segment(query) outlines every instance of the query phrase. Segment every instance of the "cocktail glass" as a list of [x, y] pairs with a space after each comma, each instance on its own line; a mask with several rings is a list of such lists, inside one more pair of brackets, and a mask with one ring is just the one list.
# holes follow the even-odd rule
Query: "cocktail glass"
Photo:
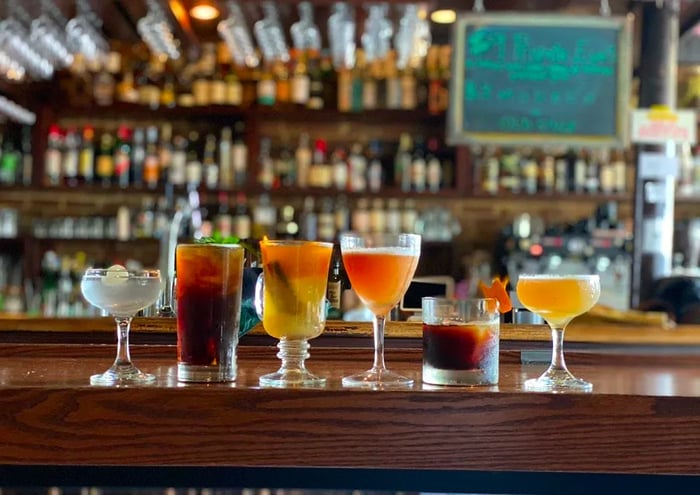
[[500, 317], [498, 300], [492, 298], [459, 300], [437, 297], [422, 297], [423, 344], [423, 382], [436, 385], [497, 385], [499, 377], [499, 341]]
[[420, 255], [421, 237], [415, 234], [374, 234], [364, 235], [353, 233], [347, 233], [340, 236], [340, 242], [343, 262], [352, 287], [360, 299], [373, 313], [374, 351], [374, 360], [372, 368], [364, 372], [343, 378], [342, 382], [344, 386], [378, 389], [413, 386], [413, 380], [387, 369], [384, 357], [384, 339], [385, 321], [390, 311], [400, 300], [406, 291], [414, 275]]
[[244, 249], [241, 245], [199, 243], [195, 244], [178, 244], [176, 252], [176, 269], [177, 279], [176, 290], [177, 312], [177, 379], [182, 382], [233, 382], [237, 376], [237, 349], [239, 333], [244, 255]]
[[551, 363], [547, 370], [538, 378], [527, 380], [524, 385], [525, 390], [547, 392], [562, 392], [571, 391], [590, 392], [593, 387], [591, 383], [573, 376], [567, 368], [564, 358], [563, 348], [564, 332], [571, 320], [591, 309], [600, 298], [600, 280], [598, 275], [526, 275], [520, 275], [516, 288], [518, 297], [522, 305], [546, 320], [551, 329], [553, 343]]
[[117, 326], [117, 353], [115, 361], [106, 372], [91, 376], [90, 384], [107, 386], [116, 385], [147, 384], [154, 381], [156, 376], [143, 372], [132, 364], [129, 347], [129, 334], [132, 318], [140, 311], [157, 302], [161, 289], [161, 279], [159, 270], [146, 270], [128, 271], [122, 267], [114, 267], [107, 269], [88, 269], [82, 277], [81, 290], [84, 297], [89, 303], [107, 312], [115, 318]]
[[279, 339], [277, 357], [282, 361], [280, 369], [276, 372], [259, 377], [260, 386], [283, 387], [322, 387], [326, 379], [313, 374], [306, 369], [304, 361], [309, 357], [309, 340], [321, 334], [325, 326], [326, 316], [326, 287], [333, 245], [329, 243], [307, 241], [265, 240], [260, 242], [263, 270], [256, 287], [256, 308], [261, 318], [265, 331], [271, 336]]

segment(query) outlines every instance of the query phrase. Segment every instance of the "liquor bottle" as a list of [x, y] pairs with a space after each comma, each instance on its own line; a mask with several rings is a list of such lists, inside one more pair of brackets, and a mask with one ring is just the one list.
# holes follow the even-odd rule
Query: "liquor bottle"
[[402, 86], [396, 65], [396, 53], [392, 50], [387, 54], [386, 75], [386, 94], [385, 107], [389, 109], [400, 109], [402, 105]]
[[437, 138], [433, 137], [428, 140], [428, 153], [426, 159], [426, 178], [427, 186], [429, 191], [435, 193], [440, 190], [442, 179], [442, 166], [440, 160], [437, 155], [438, 151], [438, 143]]
[[198, 156], [199, 142], [199, 134], [195, 131], [190, 131], [187, 141], [188, 145], [185, 169], [185, 175], [186, 185], [188, 189], [193, 188], [198, 188], [202, 181], [203, 172], [203, 168]]
[[364, 82], [365, 74], [365, 59], [363, 50], [357, 50], [356, 57], [356, 63], [351, 72], [351, 112], [359, 112], [363, 111]]
[[303, 188], [307, 187], [308, 185], [309, 172], [313, 154], [309, 144], [309, 135], [303, 132], [300, 136], [298, 146], [295, 152], [296, 176], [296, 183], [298, 187]]
[[288, 147], [285, 144], [280, 151], [278, 156], [274, 161], [274, 166], [276, 178], [275, 181], [275, 187], [285, 186], [286, 187], [292, 186], [296, 180], [296, 174], [293, 156]]
[[271, 68], [266, 63], [261, 73], [257, 85], [257, 100], [258, 104], [266, 106], [271, 106], [275, 105], [276, 91], [276, 83]]
[[613, 149], [611, 157], [608, 153], [603, 154], [600, 165], [600, 175], [599, 179], [600, 185], [600, 189], [603, 194], [611, 194], [615, 192], [615, 173], [614, 164], [619, 156]]
[[346, 195], [339, 195], [335, 204], [334, 214], [335, 220], [335, 226], [336, 232], [340, 234], [346, 232], [350, 231], [350, 211], [347, 200]]
[[234, 137], [234, 141], [231, 147], [231, 160], [233, 172], [233, 182], [236, 187], [240, 188], [245, 186], [247, 179], [248, 157], [248, 148], [245, 139], [245, 125], [241, 120], [234, 125], [235, 136]]
[[374, 193], [379, 192], [382, 186], [383, 180], [383, 170], [380, 157], [381, 151], [379, 140], [372, 140], [369, 145], [369, 162], [367, 174], [367, 182], [369, 190]]
[[165, 184], [169, 182], [168, 178], [172, 164], [172, 154], [173, 150], [172, 143], [172, 125], [169, 123], [165, 123], [161, 128], [159, 145], [158, 146], [158, 157], [160, 168], [160, 183]]
[[333, 182], [334, 187], [338, 190], [347, 190], [353, 179], [354, 178], [353, 171], [349, 170], [349, 160], [347, 160], [345, 150], [338, 148], [333, 151], [332, 158], [331, 157]]
[[555, 192], [562, 194], [567, 192], [569, 187], [569, 178], [568, 164], [567, 160], [565, 156], [559, 156], [555, 161], [555, 177], [554, 188]]
[[505, 191], [518, 194], [521, 189], [521, 153], [516, 149], [501, 154], [500, 167], [500, 188]]
[[540, 189], [546, 193], [551, 193], [555, 190], [556, 168], [555, 158], [548, 151], [542, 161], [541, 169], [541, 184]]
[[112, 183], [114, 175], [114, 158], [113, 151], [115, 138], [109, 132], [105, 132], [101, 135], [98, 155], [96, 158], [95, 173], [98, 180], [99, 180], [103, 187], [109, 187]]
[[351, 227], [353, 231], [362, 234], [370, 233], [370, 222], [369, 203], [367, 198], [360, 198], [357, 202], [356, 208], [352, 211], [351, 218]]
[[394, 184], [399, 187], [404, 191], [410, 191], [410, 170], [412, 159], [411, 153], [412, 143], [410, 135], [406, 133], [402, 133], [401, 135], [398, 149], [394, 159]]
[[432, 45], [428, 50], [426, 58], [426, 66], [428, 77], [428, 112], [434, 115], [439, 114], [443, 111], [441, 107], [442, 101], [442, 84], [439, 66], [439, 47], [436, 45]]
[[145, 139], [145, 134], [143, 128], [136, 128], [133, 134], [131, 168], [131, 184], [134, 186], [139, 187], [143, 186], [144, 164], [146, 156]]
[[401, 226], [402, 232], [411, 233], [415, 232], [416, 223], [418, 218], [418, 213], [416, 209], [416, 205], [414, 199], [405, 199], [404, 206], [401, 215]]
[[146, 130], [146, 150], [143, 165], [143, 183], [150, 189], [155, 189], [158, 185], [160, 177], [160, 167], [157, 141], [158, 143], [158, 131], [156, 126], [149, 126]]
[[381, 72], [381, 66], [375, 62], [369, 64], [364, 72], [364, 78], [362, 86], [362, 108], [365, 110], [374, 110], [378, 108], [379, 102], [379, 80]]
[[258, 182], [263, 188], [268, 190], [273, 187], [275, 178], [274, 171], [274, 163], [271, 157], [271, 143], [270, 138], [265, 138], [260, 139], [260, 148], [258, 156]]
[[215, 71], [213, 76], [209, 83], [210, 99], [209, 103], [215, 105], [222, 105], [226, 104], [226, 83], [223, 76], [220, 71]]
[[308, 180], [309, 186], [316, 187], [322, 187], [326, 188], [332, 186], [332, 168], [328, 162], [327, 157], [327, 144], [325, 140], [317, 139], [314, 143], [314, 149], [311, 164], [309, 168], [309, 178]]
[[531, 195], [537, 194], [538, 188], [538, 177], [539, 169], [537, 159], [532, 153], [529, 153], [522, 158], [522, 186], [525, 193]]
[[236, 196], [236, 200], [232, 222], [232, 234], [242, 240], [249, 239], [251, 236], [251, 219], [248, 212], [247, 199], [246, 195], [240, 191]]
[[412, 188], [417, 192], [424, 192], [426, 187], [426, 166], [427, 168], [425, 153], [425, 147], [421, 138], [417, 138], [410, 168], [410, 180]]
[[114, 152], [114, 161], [115, 173], [118, 183], [121, 188], [127, 188], [130, 183], [131, 154], [130, 135], [130, 129], [122, 124], [118, 129], [117, 134], [117, 140]]
[[329, 304], [329, 308], [327, 314], [327, 319], [332, 320], [342, 320], [342, 314], [341, 303], [342, 287], [341, 264], [342, 263], [341, 254], [339, 248], [334, 247], [331, 262], [331, 268], [327, 283], [327, 291], [326, 298]]
[[61, 172], [64, 184], [70, 187], [75, 187], [78, 182], [78, 175], [79, 161], [78, 157], [79, 153], [79, 140], [75, 129], [69, 128], [65, 133], [61, 167]]
[[49, 132], [47, 148], [45, 155], [45, 184], [49, 186], [56, 186], [61, 184], [61, 142], [62, 140], [60, 130], [57, 125], [51, 125]]
[[406, 110], [414, 110], [417, 106], [417, 82], [416, 77], [413, 71], [410, 67], [406, 67], [402, 72], [400, 81], [401, 89], [400, 108]]
[[275, 99], [276, 103], [281, 103], [283, 104], [291, 102], [291, 87], [288, 68], [285, 63], [278, 61], [274, 66], [274, 73], [276, 93]]
[[339, 112], [349, 112], [352, 110], [353, 96], [353, 79], [351, 69], [343, 68], [338, 71], [338, 75], [337, 79], [338, 83], [337, 88], [337, 107]]
[[597, 154], [590, 154], [587, 166], [586, 173], [585, 189], [588, 194], [597, 194], [600, 190], [600, 165], [602, 160], [601, 155], [604, 151], [601, 150], [601, 152]]
[[21, 159], [21, 154], [15, 147], [14, 140], [6, 134], [2, 144], [2, 155], [0, 158], [0, 183], [10, 185], [12, 185], [18, 182], [17, 178], [20, 169]]
[[[615, 172], [615, 191], [621, 194], [626, 192], [627, 188], [627, 169], [628, 169], [625, 156], [625, 150], [619, 150], [618, 155], [618, 159], [614, 163], [613, 167]], [[696, 175], [697, 173], [697, 167], [696, 169]]]
[[327, 58], [322, 60], [318, 53], [312, 50], [308, 54], [309, 88], [309, 96], [307, 108], [315, 110], [323, 109], [327, 105], [331, 104], [331, 100], [328, 95], [333, 91], [333, 87], [329, 82], [325, 76], [326, 72], [331, 72], [330, 64]]
[[226, 77], [226, 104], [234, 106], [238, 106], [242, 105], [243, 99], [243, 87], [232, 66]]
[[31, 143], [31, 128], [28, 126], [22, 126], [22, 133], [21, 147], [22, 155], [22, 184], [29, 187], [32, 183], [33, 169], [33, 159]]
[[214, 190], [218, 188], [219, 184], [219, 167], [215, 158], [217, 145], [216, 138], [213, 134], [208, 134], [205, 139], [205, 145], [203, 155], [203, 162], [202, 160], [205, 187], [210, 190]]
[[261, 239], [265, 236], [271, 237], [274, 236], [277, 214], [276, 208], [272, 204], [269, 196], [266, 192], [260, 195], [258, 202], [253, 209], [252, 220], [252, 236], [256, 239]]
[[94, 129], [90, 126], [84, 126], [82, 133], [82, 139], [79, 157], [79, 179], [84, 184], [91, 184], [94, 179], [94, 163], [95, 159], [94, 140]]
[[367, 190], [367, 159], [363, 153], [362, 146], [358, 141], [352, 145], [350, 155], [348, 159], [350, 182], [350, 190], [356, 192], [363, 192]]
[[336, 236], [335, 223], [335, 219], [332, 199], [328, 198], [324, 198], [321, 200], [321, 204], [317, 219], [317, 229], [318, 239], [325, 242], [333, 242]]
[[219, 179], [221, 188], [227, 190], [232, 190], [234, 182], [231, 154], [231, 146], [232, 132], [230, 127], [224, 127], [221, 132], [221, 137], [218, 144], [219, 148], [218, 152], [219, 168]]
[[169, 73], [164, 75], [163, 86], [160, 92], [160, 106], [167, 108], [171, 108], [175, 107], [176, 103], [176, 98], [175, 83], [173, 79], [173, 75]]
[[500, 166], [500, 161], [497, 150], [488, 148], [485, 152], [482, 158], [483, 169], [482, 178], [482, 188], [484, 192], [494, 195], [498, 194], [499, 190]]
[[168, 182], [174, 186], [184, 186], [186, 182], [187, 149], [188, 145], [186, 138], [181, 135], [176, 135], [173, 139], [173, 149], [170, 168], [168, 176]]
[[574, 172], [573, 176], [574, 180], [574, 185], [573, 190], [577, 193], [581, 193], [585, 192], [586, 186], [586, 178], [587, 174], [588, 162], [586, 155], [584, 151], [580, 151], [576, 156], [574, 163]]
[[370, 220], [370, 233], [384, 233], [386, 228], [386, 214], [383, 207], [383, 200], [379, 198], [375, 198], [372, 202], [372, 206], [369, 214]]
[[310, 96], [310, 79], [306, 59], [306, 53], [304, 50], [300, 50], [297, 55], [293, 74], [291, 81], [291, 101], [296, 104], [306, 106], [308, 105]]
[[300, 217], [300, 238], [304, 240], [316, 240], [318, 236], [318, 226], [317, 215], [315, 211], [315, 202], [313, 197], [309, 196], [304, 198], [302, 210]]
[[229, 212], [228, 195], [224, 192], [220, 192], [218, 195], [218, 204], [219, 202], [218, 210], [214, 225], [214, 232], [220, 234], [223, 238], [227, 238], [233, 234], [233, 218]]
[[385, 225], [385, 229], [387, 233], [397, 234], [401, 232], [402, 225], [401, 224], [401, 211], [399, 207], [399, 199], [393, 198], [388, 200], [387, 205]]

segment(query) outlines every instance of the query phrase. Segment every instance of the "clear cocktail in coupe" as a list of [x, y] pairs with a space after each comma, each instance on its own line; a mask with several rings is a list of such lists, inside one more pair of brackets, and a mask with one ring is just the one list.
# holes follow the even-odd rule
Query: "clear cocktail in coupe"
[[279, 371], [259, 377], [262, 386], [291, 387], [322, 386], [327, 379], [315, 375], [307, 370], [304, 363], [308, 356], [309, 340], [319, 336], [325, 328], [326, 316], [326, 288], [333, 245], [329, 243], [307, 241], [264, 240], [260, 243], [263, 271], [256, 288], [256, 308], [261, 316], [264, 329], [270, 336], [279, 339], [277, 355], [282, 362]]
[[88, 269], [82, 277], [81, 290], [84, 297], [89, 303], [107, 312], [115, 318], [117, 325], [117, 356], [112, 366], [105, 373], [91, 376], [90, 383], [94, 385], [120, 385], [152, 383], [156, 376], [142, 372], [132, 364], [129, 349], [129, 332], [132, 319], [138, 312], [154, 304], [158, 299], [161, 289], [161, 279], [159, 270], [142, 270], [130, 271], [120, 266], [114, 266], [107, 269]]
[[591, 391], [593, 387], [590, 382], [574, 377], [568, 370], [564, 359], [563, 348], [564, 332], [571, 320], [591, 309], [597, 302], [600, 296], [600, 280], [598, 275], [526, 275], [520, 275], [517, 285], [517, 295], [523, 306], [544, 318], [551, 328], [553, 344], [551, 365], [539, 378], [527, 380], [524, 385], [527, 390], [549, 392], [579, 391], [584, 392]]
[[413, 385], [413, 380], [386, 369], [384, 357], [384, 332], [386, 319], [392, 308], [396, 306], [406, 291], [414, 275], [420, 255], [421, 237], [415, 234], [361, 234], [349, 233], [341, 235], [340, 242], [343, 262], [352, 287], [360, 299], [373, 313], [374, 347], [374, 362], [372, 368], [364, 372], [343, 378], [343, 386], [380, 389], [398, 387], [409, 387]]

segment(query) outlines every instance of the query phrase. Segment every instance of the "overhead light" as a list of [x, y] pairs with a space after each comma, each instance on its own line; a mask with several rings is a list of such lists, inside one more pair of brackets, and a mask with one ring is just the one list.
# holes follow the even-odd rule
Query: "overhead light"
[[197, 0], [189, 10], [190, 16], [195, 19], [200, 20], [206, 21], [211, 20], [218, 18], [220, 14], [219, 10], [213, 2], [209, 0]]
[[439, 24], [450, 24], [456, 22], [456, 11], [449, 9], [444, 9], [438, 10], [432, 12], [430, 17], [432, 22]]

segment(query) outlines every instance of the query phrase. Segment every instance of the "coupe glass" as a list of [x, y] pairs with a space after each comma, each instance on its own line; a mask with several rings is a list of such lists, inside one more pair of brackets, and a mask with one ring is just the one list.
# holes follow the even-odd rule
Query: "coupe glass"
[[84, 297], [89, 303], [109, 313], [115, 318], [117, 325], [117, 354], [113, 365], [104, 373], [91, 376], [90, 383], [94, 385], [119, 385], [146, 384], [155, 381], [155, 376], [141, 371], [132, 364], [129, 349], [129, 332], [132, 319], [137, 313], [156, 302], [161, 290], [161, 279], [159, 270], [146, 270], [128, 271], [124, 269], [88, 269], [82, 277], [81, 290]]
[[362, 373], [342, 378], [343, 386], [379, 389], [412, 386], [413, 380], [386, 369], [384, 357], [384, 332], [386, 318], [393, 307], [400, 301], [407, 289], [414, 275], [420, 255], [421, 237], [415, 234], [371, 234], [365, 235], [350, 233], [341, 235], [340, 242], [343, 262], [352, 287], [360, 299], [373, 313], [374, 349], [374, 362], [372, 368]]
[[590, 382], [577, 378], [568, 371], [564, 358], [563, 349], [564, 332], [571, 320], [591, 309], [600, 298], [600, 280], [598, 275], [532, 275], [526, 274], [519, 277], [516, 290], [520, 302], [528, 309], [546, 320], [551, 329], [553, 343], [551, 363], [549, 367], [539, 378], [527, 380], [524, 385], [526, 390], [546, 392], [564, 392], [568, 391], [591, 392], [593, 387]]

